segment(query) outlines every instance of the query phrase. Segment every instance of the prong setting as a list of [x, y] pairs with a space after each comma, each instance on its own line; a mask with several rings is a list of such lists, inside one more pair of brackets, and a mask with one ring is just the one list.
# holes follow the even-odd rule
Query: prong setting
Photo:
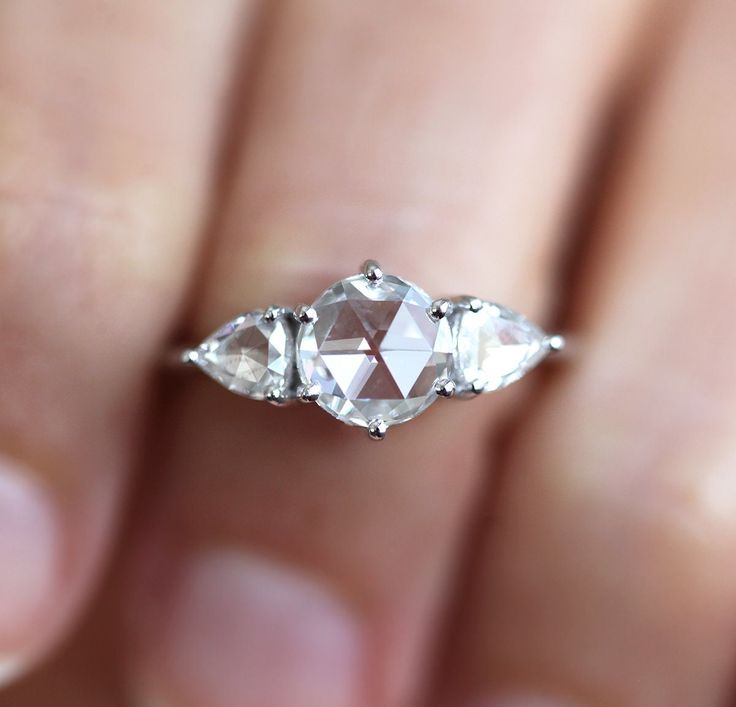
[[547, 347], [550, 353], [558, 353], [564, 350], [566, 343], [565, 337], [559, 334], [555, 334], [547, 337], [545, 341]]
[[484, 380], [480, 379], [476, 379], [471, 382], [468, 391], [471, 395], [475, 397], [480, 395], [485, 392], [487, 384]]
[[439, 321], [445, 318], [450, 312], [452, 303], [447, 299], [441, 298], [433, 301], [427, 311], [430, 318], [435, 321]]
[[382, 441], [386, 435], [388, 427], [387, 423], [382, 419], [378, 418], [371, 421], [368, 426], [368, 434], [371, 440]]
[[297, 307], [294, 312], [294, 316], [299, 323], [304, 324], [313, 324], [317, 321], [318, 317], [316, 310], [310, 305], [302, 304]]
[[321, 393], [321, 389], [319, 385], [314, 383], [301, 385], [297, 388], [297, 396], [299, 400], [305, 403], [312, 403], [317, 401]]
[[450, 398], [454, 396], [456, 392], [456, 386], [455, 382], [448, 378], [441, 378], [434, 382], [434, 390], [437, 395], [444, 398]]
[[275, 305], [271, 305], [264, 311], [263, 316], [264, 320], [268, 322], [273, 322], [286, 314], [287, 310], [283, 307]]
[[193, 366], [198, 364], [200, 357], [200, 352], [196, 349], [187, 349], [182, 351], [180, 355], [180, 359], [183, 364]]
[[463, 400], [471, 400], [490, 390], [487, 382], [483, 379], [479, 378], [459, 385], [455, 396]]
[[454, 306], [475, 313], [480, 312], [485, 305], [484, 301], [478, 297], [465, 295], [457, 298], [454, 301]]
[[484, 305], [484, 301], [477, 297], [465, 297], [465, 303], [467, 307], [471, 312], [476, 313], [480, 312]]
[[265, 399], [270, 403], [277, 406], [282, 406], [288, 402], [288, 396], [286, 392], [283, 388], [279, 387], [273, 387], [268, 390], [266, 394]]
[[381, 281], [384, 273], [377, 261], [373, 260], [366, 260], [361, 269], [363, 277], [371, 283], [377, 283]]

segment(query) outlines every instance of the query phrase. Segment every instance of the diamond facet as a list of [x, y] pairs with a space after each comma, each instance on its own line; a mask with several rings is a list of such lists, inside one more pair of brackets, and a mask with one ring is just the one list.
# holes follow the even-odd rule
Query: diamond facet
[[233, 392], [260, 400], [267, 398], [271, 390], [274, 399], [276, 390], [282, 395], [293, 386], [294, 337], [284, 317], [268, 317], [259, 311], [243, 314], [225, 325], [200, 345], [197, 350], [196, 362], [204, 372]]
[[545, 334], [541, 329], [519, 314], [499, 305], [483, 302], [481, 307], [457, 308], [453, 323], [457, 348], [454, 362], [455, 378], [461, 391], [476, 392], [497, 390], [517, 380], [532, 368], [546, 355]]
[[453, 347], [451, 330], [447, 319], [435, 320], [427, 313], [433, 300], [415, 285], [395, 276], [383, 275], [379, 280], [371, 281], [361, 274], [341, 280], [326, 290], [312, 306], [317, 320], [302, 324], [297, 343], [297, 363], [303, 384], [319, 387], [318, 404], [337, 418], [349, 424], [367, 427], [378, 419], [389, 425], [404, 422], [418, 415], [436, 400], [435, 381], [448, 376]]

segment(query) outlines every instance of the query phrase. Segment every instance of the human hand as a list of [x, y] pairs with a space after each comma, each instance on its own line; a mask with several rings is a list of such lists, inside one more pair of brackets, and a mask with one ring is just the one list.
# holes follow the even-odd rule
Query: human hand
[[[195, 2], [5, 0], [0, 7], [0, 425], [0, 666], [7, 685], [51, 652], [86, 613], [86, 628], [46, 665], [0, 693], [2, 707], [166, 706], [205, 707], [726, 707], [733, 681], [736, 610], [736, 526], [734, 322], [736, 241], [734, 87], [736, 7], [726, 0], [681, 4], [624, 0], [411, 2]], [[234, 397], [202, 377], [161, 378], [157, 363], [178, 334], [195, 342], [241, 309], [308, 300], [369, 256], [437, 294], [467, 292], [504, 302], [540, 322], [565, 324], [578, 341], [571, 364], [471, 403], [437, 406], [378, 445], [306, 405], [280, 410]], [[110, 577], [97, 613], [88, 614], [91, 594], [106, 569]]]

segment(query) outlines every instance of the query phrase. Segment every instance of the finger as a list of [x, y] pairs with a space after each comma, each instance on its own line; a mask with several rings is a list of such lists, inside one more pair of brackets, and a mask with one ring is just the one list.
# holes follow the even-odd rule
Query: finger
[[134, 1], [121, 6], [82, 0], [68, 2], [7, 0], [0, 8], [0, 304], [4, 356], [0, 378], [0, 681], [5, 680], [48, 646], [69, 622], [99, 568], [120, 500], [121, 484], [129, 466], [132, 436], [139, 420], [145, 372], [166, 333], [182, 291], [206, 202], [220, 105], [238, 8], [236, 2], [220, 2], [216, 8], [186, 1], [173, 13], [156, 4]]
[[592, 252], [584, 260], [575, 308], [584, 342], [576, 367], [552, 388], [514, 444], [476, 582], [462, 604], [468, 607], [461, 631], [450, 648], [450, 705], [619, 705], [657, 707], [715, 707], [726, 704], [734, 665], [734, 628], [736, 624], [736, 487], [734, 483], [736, 379], [729, 352], [736, 343], [733, 321], [736, 210], [732, 194], [736, 168], [732, 128], [736, 101], [729, 76], [736, 54], [731, 38], [736, 22], [736, 8], [723, 0], [695, 4], [686, 31], [674, 47], [672, 61], [644, 107], [615, 182], [615, 194]]
[[[577, 3], [564, 11], [528, 14], [515, 3], [420, 4], [408, 2], [361, 5], [337, 2], [285, 3], [274, 24], [253, 104], [242, 167], [205, 290], [198, 296], [195, 329], [202, 335], [237, 311], [275, 301], [290, 305], [307, 300], [370, 255], [432, 290], [488, 292], [538, 316], [562, 209], [603, 94], [609, 87], [633, 20], [633, 6], [617, 3]], [[184, 389], [170, 404], [171, 424], [161, 440], [162, 501], [142, 541], [142, 585], [132, 617], [138, 626], [138, 688], [165, 704], [330, 706], [407, 704], [419, 678], [424, 644], [436, 619], [487, 442], [483, 432], [494, 412], [488, 402], [435, 410], [394, 433], [384, 447], [369, 447], [364, 435], [341, 427], [317, 409], [278, 410], [232, 398], [205, 381]], [[595, 44], [595, 61], [582, 61]]]
[[119, 578], [113, 571], [105, 580], [105, 586], [94, 595], [74, 629], [48, 658], [22, 678], [3, 688], [0, 692], [0, 707], [119, 707], [128, 705], [122, 683], [120, 665]]

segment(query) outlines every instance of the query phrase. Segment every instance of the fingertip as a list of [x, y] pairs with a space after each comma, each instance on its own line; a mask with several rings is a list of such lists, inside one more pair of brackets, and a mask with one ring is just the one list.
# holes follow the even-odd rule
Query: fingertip
[[179, 705], [179, 695], [186, 696], [186, 705], [214, 707], [233, 707], [254, 704], [288, 704], [294, 707], [340, 707], [360, 703], [361, 643], [356, 619], [344, 603], [320, 582], [304, 573], [245, 551], [220, 549], [199, 553], [184, 559], [169, 592], [158, 596], [159, 611], [141, 610], [139, 617], [158, 616], [152, 625], [138, 626], [136, 633], [143, 636], [140, 654], [135, 656], [133, 683], [138, 705]]
[[0, 656], [0, 688], [12, 682], [23, 670], [23, 662], [20, 658], [13, 656]]
[[60, 537], [56, 510], [48, 493], [39, 482], [35, 481], [32, 471], [5, 457], [0, 457], [0, 685], [10, 682], [26, 667], [39, 639], [38, 623], [52, 606], [59, 577], [60, 554]]

